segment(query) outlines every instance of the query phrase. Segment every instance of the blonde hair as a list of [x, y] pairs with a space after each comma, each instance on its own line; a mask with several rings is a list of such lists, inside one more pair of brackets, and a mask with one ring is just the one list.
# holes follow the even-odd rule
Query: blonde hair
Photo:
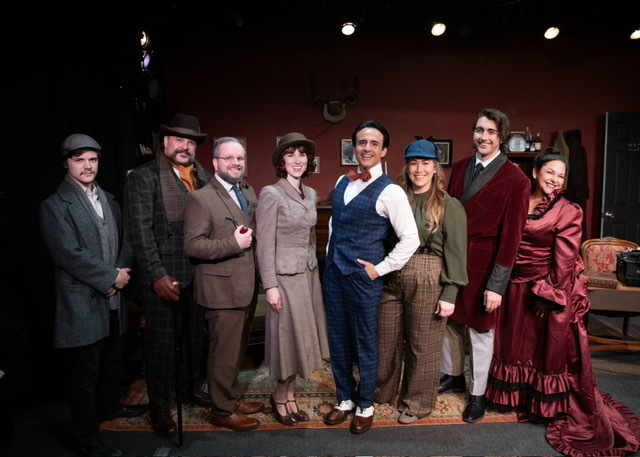
[[[445, 190], [445, 182], [443, 169], [438, 161], [434, 159], [427, 159], [433, 161], [435, 170], [429, 191], [430, 194], [423, 204], [422, 210], [426, 217], [427, 221], [427, 229], [428, 233], [433, 233], [439, 229], [441, 219], [444, 213], [444, 200], [447, 194]], [[410, 202], [413, 202], [415, 194], [412, 189], [412, 183], [409, 177], [408, 170], [408, 161], [406, 161], [401, 174], [398, 178], [398, 183], [404, 190], [407, 195]]]

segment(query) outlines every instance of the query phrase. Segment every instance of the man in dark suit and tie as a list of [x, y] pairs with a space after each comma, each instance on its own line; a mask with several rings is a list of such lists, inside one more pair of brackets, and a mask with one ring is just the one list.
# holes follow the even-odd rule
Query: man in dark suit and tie
[[196, 302], [206, 309], [206, 319], [209, 331], [209, 348], [207, 360], [207, 382], [213, 403], [211, 420], [214, 425], [237, 431], [255, 429], [261, 424], [259, 420], [245, 415], [260, 412], [264, 407], [263, 403], [240, 401], [241, 394], [238, 383], [238, 376], [246, 350], [250, 329], [257, 301], [257, 277], [254, 244], [255, 215], [257, 199], [254, 189], [244, 181], [246, 152], [238, 139], [231, 137], [222, 137], [215, 142], [212, 161], [215, 173], [209, 184], [197, 191], [190, 193], [185, 199], [184, 250], [196, 262], [195, 281]]
[[[152, 428], [156, 434], [167, 437], [175, 435], [178, 431], [170, 409], [175, 387], [176, 369], [180, 384], [177, 388], [180, 402], [193, 402], [206, 408], [212, 405], [209, 395], [197, 387], [196, 382], [201, 379], [201, 359], [204, 330], [204, 310], [193, 301], [193, 284], [194, 266], [183, 251], [184, 199], [187, 194], [204, 186], [211, 178], [210, 173], [195, 160], [196, 147], [206, 141], [207, 135], [201, 132], [198, 119], [192, 116], [177, 113], [168, 125], [160, 125], [160, 136], [163, 144], [154, 159], [138, 167], [127, 176], [124, 193], [125, 228], [133, 247], [142, 288], [142, 303], [145, 320], [144, 337], [144, 358]], [[174, 361], [176, 345], [180, 350], [180, 361]], [[175, 329], [183, 336], [180, 340], [176, 340]]]
[[103, 190], [95, 181], [98, 171], [101, 147], [92, 137], [84, 134], [72, 134], [64, 140], [61, 149], [63, 166], [68, 170], [57, 190], [40, 205], [40, 222], [42, 234], [55, 265], [56, 306], [54, 316], [54, 347], [62, 349], [69, 363], [70, 373], [70, 406], [75, 452], [82, 456], [119, 456], [121, 452], [102, 443], [99, 439], [98, 421], [120, 417], [133, 417], [143, 415], [148, 409], [148, 405], [124, 405], [120, 403], [122, 381], [124, 374], [122, 363], [122, 335], [127, 327], [127, 313], [121, 291], [129, 282], [133, 256], [129, 245], [123, 236], [121, 210], [113, 195]]
[[476, 150], [475, 154], [454, 163], [449, 183], [449, 194], [462, 202], [467, 216], [467, 266], [469, 282], [458, 295], [454, 311], [448, 320], [443, 346], [441, 364], [443, 375], [440, 382], [439, 394], [451, 390], [462, 392], [467, 388], [464, 372], [465, 348], [465, 339], [469, 338], [470, 371], [469, 399], [461, 418], [467, 422], [476, 422], [484, 417], [486, 406], [485, 390], [493, 352], [494, 331], [496, 322], [496, 309], [500, 306], [512, 269], [527, 217], [530, 189], [530, 181], [522, 171], [508, 159], [503, 151], [510, 136], [510, 122], [508, 117], [498, 109], [488, 108], [480, 112], [473, 127], [473, 140]]

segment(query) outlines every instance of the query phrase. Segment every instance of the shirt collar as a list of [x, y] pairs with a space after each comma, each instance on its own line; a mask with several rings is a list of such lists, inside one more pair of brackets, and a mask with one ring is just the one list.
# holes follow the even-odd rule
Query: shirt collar
[[489, 164], [497, 158], [502, 152], [498, 152], [498, 154], [497, 154], [491, 158], [484, 161], [481, 161], [479, 158], [479, 154], [476, 154], [475, 157], [475, 163], [476, 165], [480, 163], [486, 168]]
[[233, 185], [229, 183], [223, 179], [217, 174], [219, 173], [215, 173], [215, 176], [218, 181], [219, 181], [228, 192], [231, 192]]
[[[376, 179], [382, 175], [383, 173], [382, 167], [382, 163], [380, 163], [369, 169], [370, 174], [371, 172], [371, 177], [370, 181], [372, 181]], [[359, 165], [358, 167], [358, 172], [362, 172]]]

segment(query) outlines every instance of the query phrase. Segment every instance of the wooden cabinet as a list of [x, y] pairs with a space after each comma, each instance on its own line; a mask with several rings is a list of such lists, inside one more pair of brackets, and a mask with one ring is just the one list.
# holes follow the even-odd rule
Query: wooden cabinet
[[525, 174], [530, 180], [532, 179], [533, 161], [538, 153], [532, 152], [513, 152], [511, 153], [507, 153], [507, 157], [513, 162], [520, 167]]

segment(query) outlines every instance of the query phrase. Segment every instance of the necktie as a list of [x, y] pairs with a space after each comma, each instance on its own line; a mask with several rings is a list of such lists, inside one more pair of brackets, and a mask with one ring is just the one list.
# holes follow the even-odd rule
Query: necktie
[[368, 170], [363, 172], [359, 173], [354, 170], [350, 170], [347, 174], [347, 178], [351, 181], [353, 181], [359, 178], [366, 182], [367, 181], [371, 178], [371, 174]]
[[190, 192], [197, 188], [196, 182], [197, 184], [196, 171], [195, 166], [192, 164], [188, 166], [176, 165], [173, 166], [178, 169], [180, 177], [182, 181]]
[[238, 200], [240, 204], [240, 206], [243, 211], [243, 212], [247, 213], [249, 212], [248, 207], [248, 202], [246, 198], [242, 193], [237, 185], [233, 185], [232, 188], [235, 193]]
[[479, 174], [484, 170], [484, 166], [480, 163], [477, 163], [475, 167], [474, 173], [472, 177], [472, 181], [476, 179]]

